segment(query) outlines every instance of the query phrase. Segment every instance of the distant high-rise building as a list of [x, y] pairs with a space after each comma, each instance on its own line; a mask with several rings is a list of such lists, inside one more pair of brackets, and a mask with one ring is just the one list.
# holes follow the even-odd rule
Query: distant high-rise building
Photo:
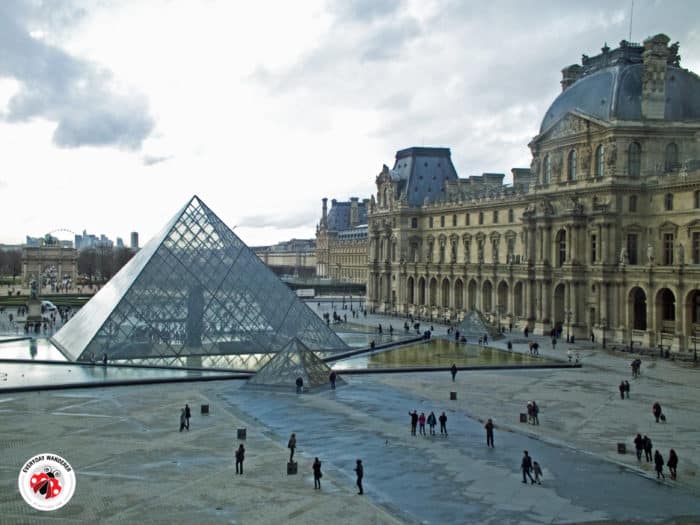
[[131, 237], [130, 244], [130, 248], [136, 251], [139, 247], [139, 239], [138, 232], [133, 231], [135, 232], [131, 232], [130, 237]]
[[122, 248], [124, 247], [124, 243], [122, 238], [121, 237], [117, 237], [116, 240], [116, 247], [118, 248]]

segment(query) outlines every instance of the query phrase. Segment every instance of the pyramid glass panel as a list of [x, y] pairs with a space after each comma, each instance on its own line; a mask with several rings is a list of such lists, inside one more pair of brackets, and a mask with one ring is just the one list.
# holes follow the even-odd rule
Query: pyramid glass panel
[[347, 348], [340, 338], [279, 279], [196, 195], [169, 221], [167, 225], [51, 339], [70, 358], [76, 360], [101, 359], [105, 353], [110, 361], [177, 366], [205, 366], [255, 369], [296, 338], [310, 350], [341, 351]]

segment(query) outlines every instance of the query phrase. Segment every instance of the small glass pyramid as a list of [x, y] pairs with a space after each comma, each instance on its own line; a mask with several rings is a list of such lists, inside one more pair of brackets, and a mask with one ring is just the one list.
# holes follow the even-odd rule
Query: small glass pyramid
[[68, 358], [79, 361], [100, 360], [106, 355], [110, 362], [134, 362], [172, 366], [207, 366], [255, 369], [296, 337], [312, 350], [345, 350], [348, 346], [270, 270], [198, 197], [194, 196], [169, 222], [159, 234], [149, 241], [51, 340]]

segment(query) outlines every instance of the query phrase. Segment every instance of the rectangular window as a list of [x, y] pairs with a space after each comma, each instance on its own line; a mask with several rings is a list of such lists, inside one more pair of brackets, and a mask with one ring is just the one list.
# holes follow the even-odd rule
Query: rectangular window
[[457, 215], [453, 215], [452, 218], [452, 226], [457, 226]]
[[509, 223], [513, 223], [514, 221], [514, 211], [513, 209], [509, 209], [508, 215], [508, 219]]
[[595, 234], [591, 235], [591, 263], [596, 263], [597, 261], [597, 237]]
[[415, 218], [411, 218], [411, 228], [416, 229], [418, 226], [418, 219], [414, 217]]
[[671, 233], [665, 233], [663, 236], [663, 257], [664, 265], [673, 265], [673, 257], [674, 239], [674, 235]]
[[445, 226], [445, 218], [446, 217], [442, 216], [440, 218], [440, 226], [443, 227]]
[[633, 213], [637, 211], [637, 196], [633, 195], [629, 197], [629, 212]]
[[692, 237], [692, 250], [693, 264], [700, 264], [700, 232], [693, 232]]
[[479, 212], [479, 224], [482, 225], [483, 225], [484, 220], [484, 216], [483, 212]]
[[465, 216], [465, 223], [467, 226], [470, 225], [470, 217], [469, 213], [466, 213]]
[[433, 228], [434, 224], [434, 220], [433, 217], [429, 217], [429, 227], [432, 228]]
[[498, 223], [498, 219], [499, 219], [498, 215], [498, 211], [496, 210], [495, 210], [493, 212], [493, 222], [494, 224]]
[[638, 238], [637, 234], [627, 234], [627, 248], [629, 264], [632, 265], [638, 265]]

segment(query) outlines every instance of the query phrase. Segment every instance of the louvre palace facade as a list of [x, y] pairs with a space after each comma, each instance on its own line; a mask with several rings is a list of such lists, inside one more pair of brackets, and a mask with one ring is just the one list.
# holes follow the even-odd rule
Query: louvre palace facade
[[486, 174], [459, 179], [446, 148], [410, 148], [397, 152], [393, 168], [384, 167], [376, 179], [377, 192], [369, 202], [367, 244], [367, 304], [378, 311], [456, 320], [476, 308], [503, 327], [521, 330], [527, 326], [541, 335], [559, 327], [577, 337], [617, 344], [670, 348], [674, 352], [692, 352], [700, 327], [700, 77], [680, 67], [679, 46], [660, 33], [641, 44], [622, 41], [617, 49], [602, 47], [602, 52], [563, 69], [562, 91], [544, 115], [539, 132], [529, 144], [533, 158], [529, 169], [513, 169], [513, 185], [503, 185], [503, 174]]

